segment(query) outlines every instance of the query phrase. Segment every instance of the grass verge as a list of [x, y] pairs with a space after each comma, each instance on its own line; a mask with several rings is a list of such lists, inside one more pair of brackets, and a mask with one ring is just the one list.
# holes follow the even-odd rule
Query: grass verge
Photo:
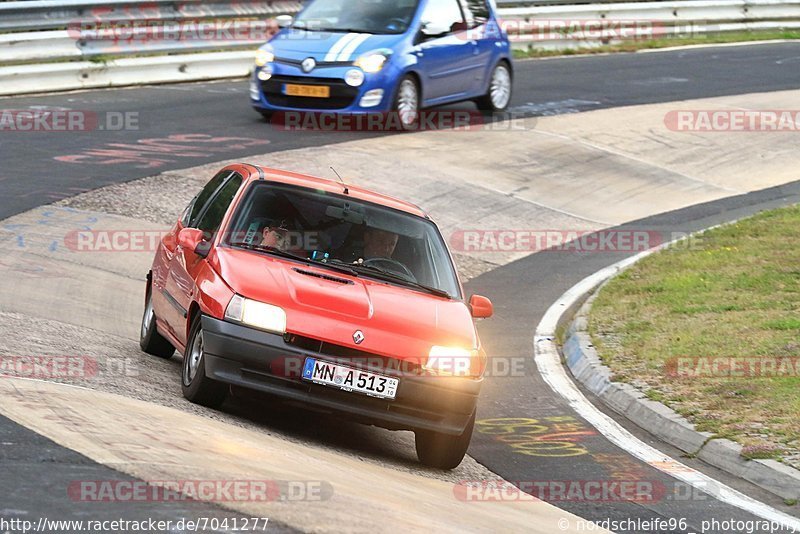
[[800, 205], [768, 212], [704, 233], [688, 247], [675, 247], [647, 257], [608, 283], [600, 292], [590, 313], [589, 331], [604, 363], [612, 369], [615, 381], [628, 382], [643, 390], [649, 398], [661, 401], [694, 423], [698, 429], [742, 443], [745, 458], [774, 458], [800, 469], [800, 261]]
[[634, 52], [643, 50], [702, 44], [720, 44], [767, 40], [800, 40], [800, 31], [792, 30], [766, 30], [762, 31], [748, 31], [734, 32], [696, 36], [679, 36], [666, 38], [634, 40], [613, 44], [590, 47], [572, 48], [560, 50], [546, 50], [538, 48], [524, 49], [514, 49], [514, 57], [518, 59], [570, 55], [579, 55], [624, 52]]

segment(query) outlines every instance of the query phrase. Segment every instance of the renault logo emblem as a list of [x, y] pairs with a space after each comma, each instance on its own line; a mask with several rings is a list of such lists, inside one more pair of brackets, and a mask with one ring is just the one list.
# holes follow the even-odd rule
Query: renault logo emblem
[[357, 330], [353, 335], [353, 339], [356, 344], [359, 345], [365, 340], [365, 336], [363, 332], [361, 330]]
[[301, 65], [303, 72], [308, 73], [312, 71], [316, 66], [316, 62], [314, 58], [306, 58], [301, 64]]

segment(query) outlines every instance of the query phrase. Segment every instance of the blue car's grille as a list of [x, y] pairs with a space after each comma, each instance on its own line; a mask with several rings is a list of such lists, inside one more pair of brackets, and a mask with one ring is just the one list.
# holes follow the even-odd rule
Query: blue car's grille
[[[266, 99], [271, 106], [284, 107], [302, 109], [342, 109], [352, 105], [358, 95], [359, 90], [346, 84], [343, 80], [326, 78], [291, 76], [274, 76], [269, 80], [262, 82], [262, 89]], [[283, 86], [288, 83], [306, 85], [326, 85], [330, 87], [330, 98], [323, 98], [288, 96], [283, 94]]]
[[[352, 66], [353, 62], [351, 61], [318, 61], [315, 68], [336, 67], [343, 67]], [[295, 66], [301, 66], [304, 60], [297, 60], [286, 58], [276, 57], [274, 61], [277, 63], [280, 63]]]

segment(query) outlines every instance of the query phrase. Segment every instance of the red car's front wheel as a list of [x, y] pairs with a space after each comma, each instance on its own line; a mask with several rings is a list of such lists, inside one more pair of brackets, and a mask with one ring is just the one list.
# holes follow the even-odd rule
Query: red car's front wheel
[[221, 406], [227, 396], [228, 386], [207, 377], [205, 371], [205, 357], [203, 331], [199, 314], [194, 320], [184, 355], [184, 360], [182, 368], [182, 390], [185, 398], [194, 403], [213, 408]]
[[475, 411], [461, 435], [450, 435], [437, 432], [420, 430], [415, 432], [415, 442], [418, 458], [421, 463], [427, 466], [442, 469], [453, 469], [459, 465], [465, 456], [471, 440], [475, 421]]

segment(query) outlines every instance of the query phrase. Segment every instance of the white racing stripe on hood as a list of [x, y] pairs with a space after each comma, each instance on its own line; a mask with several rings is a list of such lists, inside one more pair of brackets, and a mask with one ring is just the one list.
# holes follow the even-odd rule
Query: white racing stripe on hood
[[357, 38], [350, 41], [349, 42], [339, 55], [337, 61], [348, 61], [355, 50], [368, 39], [372, 36], [369, 34], [358, 34]]
[[336, 60], [336, 58], [345, 46], [346, 46], [354, 39], [358, 38], [362, 34], [353, 33], [349, 33], [340, 38], [331, 48], [328, 52], [324, 59], [325, 62], [331, 62]]

